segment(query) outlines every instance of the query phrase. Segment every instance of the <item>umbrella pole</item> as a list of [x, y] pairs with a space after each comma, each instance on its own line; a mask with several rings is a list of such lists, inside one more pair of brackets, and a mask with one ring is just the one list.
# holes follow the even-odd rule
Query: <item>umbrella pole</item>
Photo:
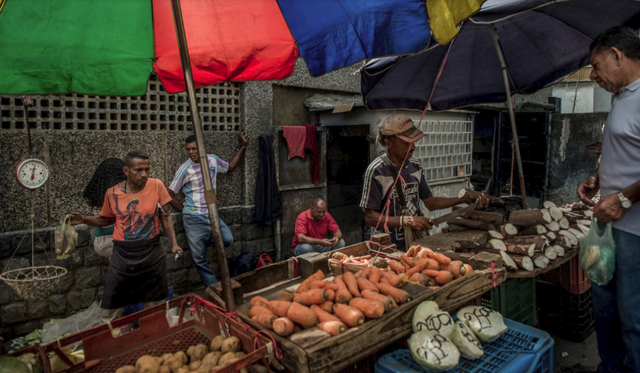
[[505, 88], [506, 98], [509, 113], [515, 152], [515, 156], [517, 161], [523, 209], [527, 209], [528, 205], [526, 197], [525, 183], [519, 144], [514, 111], [513, 104], [511, 100], [511, 97], [506, 64], [499, 42], [499, 38], [494, 25], [492, 23], [489, 28], [502, 68], [503, 77]]
[[224, 249], [218, 212], [216, 192], [212, 185], [209, 167], [202, 167], [203, 161], [206, 166], [208, 161], [206, 150], [205, 150], [203, 138], [204, 137], [197, 105], [196, 97], [186, 37], [179, 0], [173, 0], [171, 1], [182, 66], [186, 88], [193, 124], [201, 167], [200, 168], [205, 188], [204, 194], [209, 213], [212, 232], [214, 240], [214, 250], [216, 257], [221, 278], [222, 292], [222, 297], [225, 303], [227, 312], [231, 313], [236, 311], [236, 307], [233, 298], [227, 261]]

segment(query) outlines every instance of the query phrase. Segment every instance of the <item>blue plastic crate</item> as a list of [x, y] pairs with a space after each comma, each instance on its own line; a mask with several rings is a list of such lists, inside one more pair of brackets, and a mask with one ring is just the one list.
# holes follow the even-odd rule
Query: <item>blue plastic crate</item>
[[[479, 359], [472, 361], [462, 358], [457, 366], [448, 372], [473, 373], [488, 373], [503, 372], [516, 373], [520, 372], [553, 373], [553, 349], [554, 341], [548, 333], [508, 319], [504, 320], [509, 329], [500, 339], [488, 344], [483, 344], [485, 354]], [[416, 373], [429, 372], [415, 362], [409, 350], [403, 349], [382, 356], [375, 365], [375, 373]]]

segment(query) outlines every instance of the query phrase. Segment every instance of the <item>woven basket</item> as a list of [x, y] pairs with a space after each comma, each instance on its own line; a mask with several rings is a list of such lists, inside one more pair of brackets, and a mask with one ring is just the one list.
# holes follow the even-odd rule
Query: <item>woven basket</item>
[[55, 291], [62, 278], [67, 272], [66, 268], [55, 266], [39, 266], [37, 267], [29, 267], [12, 270], [0, 274], [0, 279], [4, 281], [24, 300], [28, 302], [32, 302], [44, 300]]

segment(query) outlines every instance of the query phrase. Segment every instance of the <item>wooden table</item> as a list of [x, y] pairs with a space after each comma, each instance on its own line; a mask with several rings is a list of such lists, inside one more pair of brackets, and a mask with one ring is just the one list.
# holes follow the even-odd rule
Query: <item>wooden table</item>
[[[293, 343], [292, 337], [284, 338], [269, 331], [285, 354], [282, 362], [289, 371], [299, 373], [334, 373], [364, 359], [396, 341], [407, 337], [411, 334], [413, 312], [420, 303], [427, 300], [436, 301], [442, 310], [452, 311], [492, 289], [492, 273], [488, 271], [475, 271], [469, 275], [456, 280], [436, 290], [411, 283], [403, 288], [410, 294], [412, 300], [385, 314], [380, 318], [366, 321], [362, 326], [353, 328], [338, 336], [301, 343]], [[298, 257], [298, 267], [301, 277], [293, 277], [293, 262], [290, 260], [270, 265], [234, 278], [234, 295], [238, 296], [236, 301], [238, 314], [241, 319], [256, 329], [264, 329], [248, 317], [249, 301], [253, 296], [261, 295], [268, 300], [275, 300], [280, 289], [295, 287], [310, 275], [320, 269], [327, 275], [331, 276], [328, 265], [328, 255], [319, 254]], [[338, 250], [350, 254], [365, 253], [369, 247], [365, 242]], [[218, 290], [213, 286], [207, 289], [207, 296], [214, 302], [224, 306]], [[494, 287], [506, 280], [506, 271], [502, 268], [497, 271], [497, 277], [493, 282]]]

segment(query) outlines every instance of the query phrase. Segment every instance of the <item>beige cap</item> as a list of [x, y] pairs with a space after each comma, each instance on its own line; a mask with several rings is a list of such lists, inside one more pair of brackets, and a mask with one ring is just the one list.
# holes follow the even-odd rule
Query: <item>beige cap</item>
[[417, 129], [413, 121], [405, 115], [401, 114], [393, 114], [384, 118], [378, 125], [378, 129], [381, 134], [387, 136], [396, 136], [400, 138], [404, 141], [410, 143], [416, 142], [426, 135], [425, 133]]

